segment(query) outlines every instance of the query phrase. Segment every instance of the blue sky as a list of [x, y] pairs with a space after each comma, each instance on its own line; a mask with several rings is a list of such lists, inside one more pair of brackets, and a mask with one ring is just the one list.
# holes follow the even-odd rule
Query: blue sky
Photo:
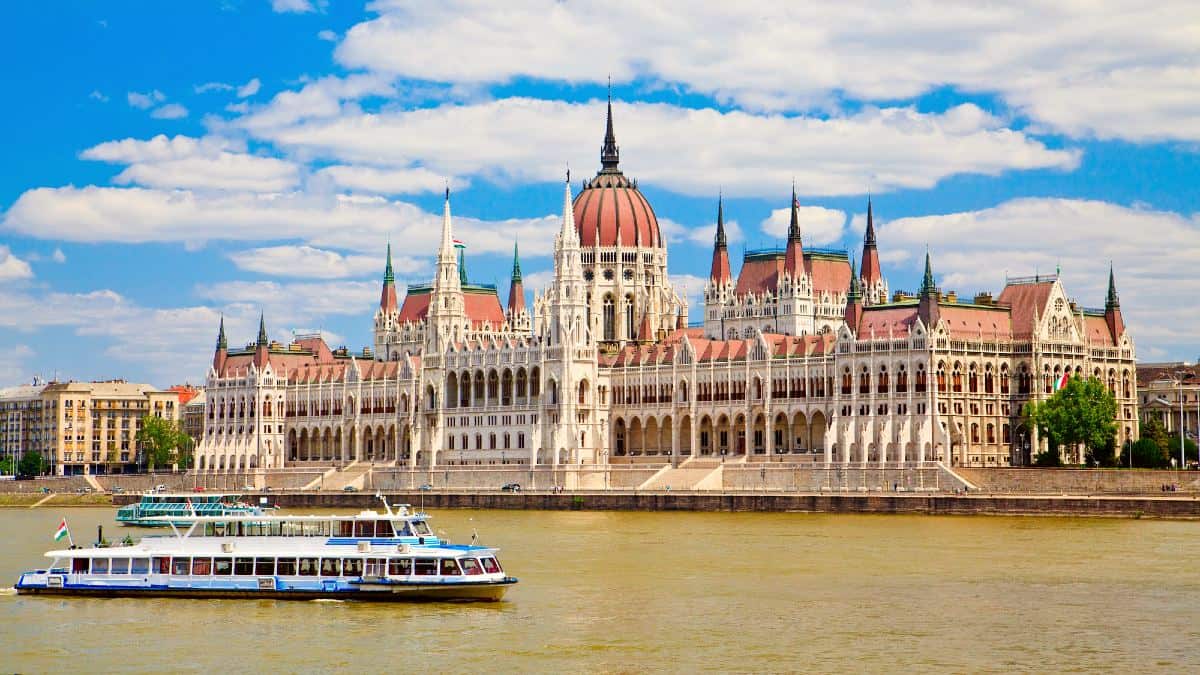
[[776, 244], [783, 231], [792, 179], [800, 194], [806, 245], [859, 249], [868, 189], [873, 195], [885, 273], [893, 289], [916, 287], [926, 244], [943, 288], [998, 291], [1005, 277], [1060, 269], [1068, 292], [1086, 306], [1102, 305], [1109, 261], [1115, 266], [1122, 303], [1142, 360], [1196, 359], [1200, 292], [1200, 186], [1200, 14], [1194, 4], [1112, 2], [1093, 15], [1036, 1], [996, 8], [954, 3], [896, 9], [883, 1], [779, 8], [773, 3], [624, 7], [579, 3], [227, 0], [189, 3], [9, 3], [1, 12], [13, 30], [0, 47], [11, 97], [0, 110], [8, 166], [0, 179], [0, 386], [39, 376], [83, 379], [121, 377], [164, 385], [203, 380], [219, 316], [225, 314], [232, 343], [249, 340], [263, 310], [273, 337], [319, 329], [355, 350], [368, 343], [387, 240], [394, 242], [400, 279], [417, 283], [428, 277], [446, 181], [473, 280], [506, 284], [513, 239], [520, 239], [528, 288], [545, 280], [565, 167], [582, 179], [598, 169], [607, 78], [611, 76], [623, 170], [640, 181], [670, 241], [670, 270], [697, 310], [708, 263], [717, 192], [724, 191], [734, 250]]

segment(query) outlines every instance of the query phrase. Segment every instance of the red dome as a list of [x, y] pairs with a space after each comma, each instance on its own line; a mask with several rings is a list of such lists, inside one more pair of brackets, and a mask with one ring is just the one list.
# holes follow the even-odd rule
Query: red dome
[[575, 225], [583, 247], [597, 246], [606, 247], [616, 246], [619, 232], [621, 245], [625, 247], [662, 247], [663, 243], [658, 223], [653, 210], [638, 188], [622, 175], [603, 174], [589, 182], [574, 200]]

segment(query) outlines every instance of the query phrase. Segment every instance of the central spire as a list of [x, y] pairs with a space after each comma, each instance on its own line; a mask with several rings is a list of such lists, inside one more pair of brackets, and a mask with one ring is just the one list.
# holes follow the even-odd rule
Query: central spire
[[1110, 271], [1109, 282], [1106, 300], [1106, 309], [1119, 309], [1119, 298], [1116, 290], [1114, 273], [1112, 264], [1110, 261]]
[[876, 247], [876, 237], [873, 222], [873, 212], [871, 196], [868, 194], [868, 202], [867, 225], [864, 240], [864, 247]]
[[267, 331], [265, 325], [265, 318], [264, 314], [260, 313], [260, 325], [256, 345], [258, 347], [264, 347], [268, 346], [269, 342]]
[[619, 149], [616, 143], [613, 122], [611, 87], [611, 78], [609, 82], [606, 129], [606, 131], [601, 153], [602, 172], [609, 173], [618, 173], [619, 155]]
[[221, 315], [219, 326], [219, 331], [216, 348], [219, 350], [226, 350], [228, 347], [224, 326], [223, 315]]
[[715, 246], [719, 248], [725, 248], [727, 245], [726, 235], [723, 218], [723, 195], [719, 195], [717, 221], [716, 229]]
[[925, 259], [925, 267], [924, 274], [920, 291], [920, 296], [937, 296], [937, 290], [932, 270], [929, 251], [927, 249]]
[[386, 264], [385, 268], [384, 281], [385, 284], [395, 282], [392, 260], [391, 246], [390, 244], [390, 239], [387, 244]]
[[798, 219], [798, 200], [796, 194], [794, 182], [792, 188], [791, 208], [788, 235], [788, 242], [801, 242], [802, 235]]

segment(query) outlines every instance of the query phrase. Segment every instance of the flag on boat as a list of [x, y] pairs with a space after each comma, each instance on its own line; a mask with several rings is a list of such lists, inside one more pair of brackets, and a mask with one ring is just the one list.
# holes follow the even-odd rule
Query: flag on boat
[[1069, 373], [1065, 372], [1059, 377], [1054, 381], [1053, 391], [1056, 392], [1066, 387], [1069, 380]]
[[56, 542], [64, 538], [69, 536], [69, 531], [65, 517], [61, 521], [53, 537]]

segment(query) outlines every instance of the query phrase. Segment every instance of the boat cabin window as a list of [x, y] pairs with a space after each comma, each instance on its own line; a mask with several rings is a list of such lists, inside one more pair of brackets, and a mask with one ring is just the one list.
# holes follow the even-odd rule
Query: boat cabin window
[[129, 574], [129, 558], [112, 558], [110, 565], [110, 574]]
[[446, 576], [457, 576], [461, 575], [461, 571], [456, 560], [449, 558], [445, 558], [441, 560], [441, 575]]
[[192, 575], [199, 575], [206, 576], [211, 573], [212, 565], [212, 558], [208, 557], [194, 557], [192, 560]]
[[244, 558], [240, 557], [234, 559], [234, 574], [240, 576], [248, 576], [254, 574], [254, 558]]
[[392, 522], [385, 520], [378, 520], [375, 525], [376, 537], [392, 537], [393, 533]]
[[431, 529], [425, 521], [411, 521], [412, 530], [419, 536], [427, 536], [432, 534]]
[[321, 563], [320, 576], [330, 576], [335, 577], [340, 575], [340, 570], [341, 566], [340, 559], [322, 558]]
[[150, 558], [132, 558], [131, 565], [130, 574], [148, 574], [150, 569]]
[[291, 576], [296, 574], [296, 558], [279, 558], [277, 562], [277, 574], [281, 576]]
[[172, 560], [172, 574], [177, 576], [188, 575], [190, 568], [190, 559], [186, 557], [174, 557]]
[[416, 557], [414, 567], [416, 575], [436, 575], [438, 571], [438, 567], [437, 560], [432, 558], [417, 558]]
[[107, 574], [109, 569], [109, 560], [106, 558], [92, 558], [91, 573], [94, 574]]
[[494, 574], [502, 571], [497, 561], [491, 557], [487, 557], [480, 560], [486, 572]]
[[159, 574], [170, 574], [171, 570], [170, 562], [170, 558], [166, 557], [159, 557], [154, 559], [153, 569]]
[[392, 576], [409, 576], [412, 572], [412, 558], [393, 558], [389, 560], [388, 574]]
[[343, 560], [343, 572], [344, 576], [361, 576], [363, 571], [363, 559], [356, 559], [348, 558]]
[[299, 576], [317, 576], [318, 566], [317, 558], [299, 558]]
[[478, 575], [483, 573], [482, 568], [477, 560], [472, 558], [462, 558], [460, 562], [462, 566], [464, 574], [469, 575]]
[[365, 572], [365, 576], [378, 577], [385, 576], [387, 573], [387, 560], [382, 558], [371, 558], [366, 561]]
[[336, 526], [337, 536], [342, 537], [354, 537], [354, 521], [336, 521]]
[[275, 562], [274, 558], [256, 558], [254, 565], [254, 575], [270, 576], [275, 574]]
[[396, 535], [402, 537], [409, 536], [413, 536], [412, 532], [407, 521], [399, 521], [395, 523]]
[[89, 569], [89, 558], [72, 558], [72, 573], [88, 573]]
[[213, 566], [213, 574], [225, 576], [232, 574], [233, 563], [232, 558], [215, 558]]

